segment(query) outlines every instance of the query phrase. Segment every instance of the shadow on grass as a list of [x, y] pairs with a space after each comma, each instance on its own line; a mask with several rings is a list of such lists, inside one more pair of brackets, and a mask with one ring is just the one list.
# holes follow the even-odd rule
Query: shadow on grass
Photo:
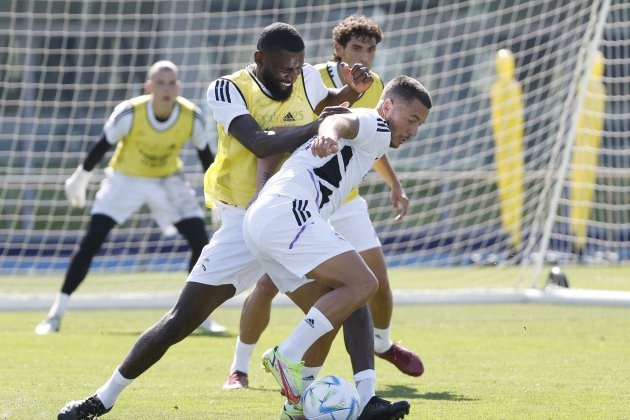
[[475, 401], [479, 398], [470, 397], [465, 395], [457, 394], [448, 391], [438, 392], [432, 392], [420, 393], [416, 388], [399, 384], [398, 386], [390, 386], [384, 391], [377, 392], [377, 395], [387, 399], [404, 398], [410, 398], [441, 401], [452, 401], [456, 402], [463, 401]]
[[[236, 338], [237, 334], [229, 332], [214, 333], [200, 330], [196, 330], [184, 339], [189, 339], [202, 337], [206, 338], [208, 337], [225, 339], [226, 338], [232, 339]], [[145, 331], [104, 331], [100, 333], [104, 335], [121, 336], [139, 336]]]

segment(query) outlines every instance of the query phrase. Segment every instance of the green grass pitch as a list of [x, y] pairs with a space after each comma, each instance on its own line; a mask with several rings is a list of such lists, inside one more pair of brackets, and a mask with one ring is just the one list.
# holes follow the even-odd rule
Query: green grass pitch
[[[419, 378], [405, 376], [383, 360], [377, 359], [377, 393], [388, 399], [408, 399], [412, 406], [409, 419], [630, 419], [630, 308], [564, 305], [518, 304], [488, 305], [416, 305], [395, 307], [392, 331], [393, 338], [419, 353], [425, 365], [425, 374]], [[67, 401], [88, 396], [107, 380], [140, 333], [157, 320], [166, 310], [70, 310], [64, 320], [61, 333], [48, 336], [38, 336], [32, 331], [46, 311], [0, 312], [0, 419], [51, 419]], [[250, 390], [225, 392], [221, 387], [228, 373], [238, 329], [239, 308], [225, 307], [215, 312], [214, 318], [229, 328], [229, 334], [218, 336], [195, 333], [171, 349], [164, 358], [127, 388], [112, 411], [104, 419], [277, 419], [283, 400], [272, 377], [258, 366], [261, 353], [285, 338], [301, 318], [298, 310], [291, 307], [274, 307], [271, 323], [254, 353], [250, 373]], [[352, 375], [342, 341], [339, 336], [322, 374], [334, 373], [351, 380]], [[392, 283], [395, 288], [432, 287], [425, 281], [413, 282], [413, 270], [393, 270]], [[582, 280], [575, 270], [569, 279], [588, 287], [596, 270], [588, 269]], [[42, 288], [51, 291], [57, 289], [59, 278]], [[617, 281], [630, 278], [618, 271], [611, 277]]]

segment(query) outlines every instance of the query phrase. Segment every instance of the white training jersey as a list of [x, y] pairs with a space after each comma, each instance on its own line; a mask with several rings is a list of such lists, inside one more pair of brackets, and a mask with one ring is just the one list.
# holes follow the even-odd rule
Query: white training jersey
[[[131, 101], [126, 100], [115, 107], [113, 112], [108, 119], [104, 126], [104, 131], [107, 141], [112, 145], [116, 145], [119, 141], [130, 133], [133, 123], [134, 113]], [[193, 129], [190, 139], [197, 150], [203, 150], [209, 143], [209, 136], [206, 130], [204, 117], [197, 106], [195, 110]], [[166, 121], [159, 121], [155, 116], [151, 99], [147, 105], [147, 117], [152, 128], [157, 131], [164, 131], [171, 127], [178, 119], [180, 111], [180, 105], [176, 102], [172, 113]]]
[[352, 189], [358, 186], [375, 161], [385, 153], [390, 146], [391, 134], [388, 125], [375, 109], [363, 108], [353, 108], [349, 110], [358, 117], [359, 123], [358, 135], [353, 139], [339, 139], [337, 153], [323, 158], [313, 156], [311, 149], [314, 137], [296, 150], [284, 163], [278, 172], [269, 180], [258, 196], [274, 194], [310, 200], [316, 203], [323, 218], [327, 219], [339, 207]]

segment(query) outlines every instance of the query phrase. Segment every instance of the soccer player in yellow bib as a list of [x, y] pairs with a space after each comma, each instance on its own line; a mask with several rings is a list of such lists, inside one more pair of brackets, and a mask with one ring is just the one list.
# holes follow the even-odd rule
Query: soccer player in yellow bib
[[[213, 160], [204, 118], [200, 111], [192, 102], [178, 95], [180, 87], [178, 67], [170, 61], [163, 60], [157, 62], [150, 67], [145, 85], [148, 94], [136, 97], [123, 102], [117, 106], [105, 124], [101, 138], [89, 151], [83, 163], [65, 183], [66, 194], [71, 206], [85, 207], [87, 185], [93, 174], [93, 169], [111, 147], [117, 146], [105, 172], [106, 176], [97, 193], [91, 212], [91, 218], [88, 230], [77, 251], [72, 258], [66, 273], [63, 284], [47, 316], [36, 328], [36, 334], [48, 334], [58, 331], [71, 295], [87, 276], [92, 260], [115, 225], [123, 223], [144, 204], [148, 205], [155, 220], [165, 234], [172, 235], [178, 231], [186, 239], [191, 250], [188, 270], [191, 270], [209, 239], [205, 227], [204, 216], [193, 191], [188, 185], [181, 172], [182, 162], [179, 156], [181, 148], [189, 139], [194, 144], [204, 169], [208, 169]], [[208, 319], [205, 323], [215, 330], [224, 328]]]
[[[207, 205], [216, 208], [222, 225], [203, 249], [181, 292], [177, 303], [154, 325], [142, 333], [109, 380], [92, 395], [84, 399], [70, 402], [61, 409], [57, 419], [96, 418], [110, 411], [124, 389], [160, 359], [170, 347], [186, 337], [217, 308], [227, 300], [248, 289], [264, 274], [264, 270], [245, 244], [243, 233], [243, 220], [248, 203], [253, 199], [257, 186], [256, 159], [293, 151], [317, 133], [320, 123], [332, 114], [348, 112], [347, 108], [337, 105], [353, 102], [370, 87], [373, 81], [367, 67], [359, 65], [344, 68], [344, 77], [350, 82], [340, 90], [325, 87], [317, 69], [304, 63], [304, 42], [297, 30], [286, 23], [275, 23], [263, 29], [259, 37], [254, 57], [254, 63], [231, 75], [221, 77], [210, 84], [207, 93], [207, 99], [217, 124], [219, 143], [216, 159], [206, 174], [204, 185]], [[380, 400], [381, 407], [390, 405], [388, 401]], [[313, 112], [320, 116], [313, 121]]]
[[[354, 188], [342, 206], [332, 214], [329, 220], [331, 224], [360, 254], [379, 281], [379, 288], [369, 305], [374, 327], [374, 351], [378, 356], [391, 362], [404, 373], [413, 376], [420, 376], [424, 369], [420, 358], [413, 352], [390, 340], [390, 326], [393, 308], [393, 300], [388, 278], [386, 265], [380, 242], [371, 223], [366, 202], [359, 194], [358, 188]], [[339, 88], [345, 85], [341, 62], [351, 66], [359, 62], [370, 68], [375, 57], [377, 45], [382, 39], [382, 32], [377, 23], [363, 15], [351, 15], [339, 23], [333, 30], [333, 60], [316, 65], [326, 85], [332, 88]], [[263, 277], [246, 299], [240, 319], [240, 334], [237, 338], [235, 353], [229, 376], [224, 385], [224, 389], [241, 389], [248, 387], [248, 370], [252, 353], [262, 333], [268, 324], [272, 299], [279, 293], [269, 277]], [[387, 158], [385, 154], [373, 166], [391, 188], [391, 197], [394, 208], [401, 210], [396, 220], [402, 219], [406, 214], [409, 201]], [[375, 108], [383, 91], [383, 82], [375, 72], [369, 71], [375, 83], [353, 104], [353, 108]], [[351, 347], [353, 342], [346, 342]]]

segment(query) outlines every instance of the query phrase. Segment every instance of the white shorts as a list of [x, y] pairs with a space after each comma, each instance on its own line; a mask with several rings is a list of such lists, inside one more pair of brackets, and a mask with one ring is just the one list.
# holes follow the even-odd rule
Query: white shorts
[[335, 230], [340, 234], [359, 252], [380, 247], [381, 243], [375, 231], [369, 216], [367, 202], [360, 196], [358, 196], [349, 202], [344, 204], [330, 216], [329, 221]]
[[260, 197], [250, 208], [245, 215], [243, 231], [245, 242], [282, 293], [293, 291], [310, 281], [305, 275], [322, 263], [335, 256], [354, 249], [343, 237], [336, 232], [329, 223], [320, 216], [315, 202], [277, 195]]
[[103, 214], [109, 216], [119, 224], [124, 223], [130, 215], [139, 210], [143, 204], [147, 204], [156, 222], [165, 234], [175, 234], [173, 224], [188, 218], [203, 218], [204, 214], [195, 196], [195, 192], [189, 185], [181, 173], [162, 178], [134, 177], [125, 175], [108, 167], [105, 171], [106, 176], [101, 183], [90, 214]]
[[208, 245], [204, 247], [198, 261], [189, 275], [187, 281], [211, 285], [233, 284], [236, 289], [236, 294], [241, 293], [255, 284], [264, 273], [263, 268], [246, 245], [243, 236], [243, 219], [245, 212], [245, 208], [219, 203], [215, 203], [216, 212], [221, 221], [221, 226], [213, 235]]

